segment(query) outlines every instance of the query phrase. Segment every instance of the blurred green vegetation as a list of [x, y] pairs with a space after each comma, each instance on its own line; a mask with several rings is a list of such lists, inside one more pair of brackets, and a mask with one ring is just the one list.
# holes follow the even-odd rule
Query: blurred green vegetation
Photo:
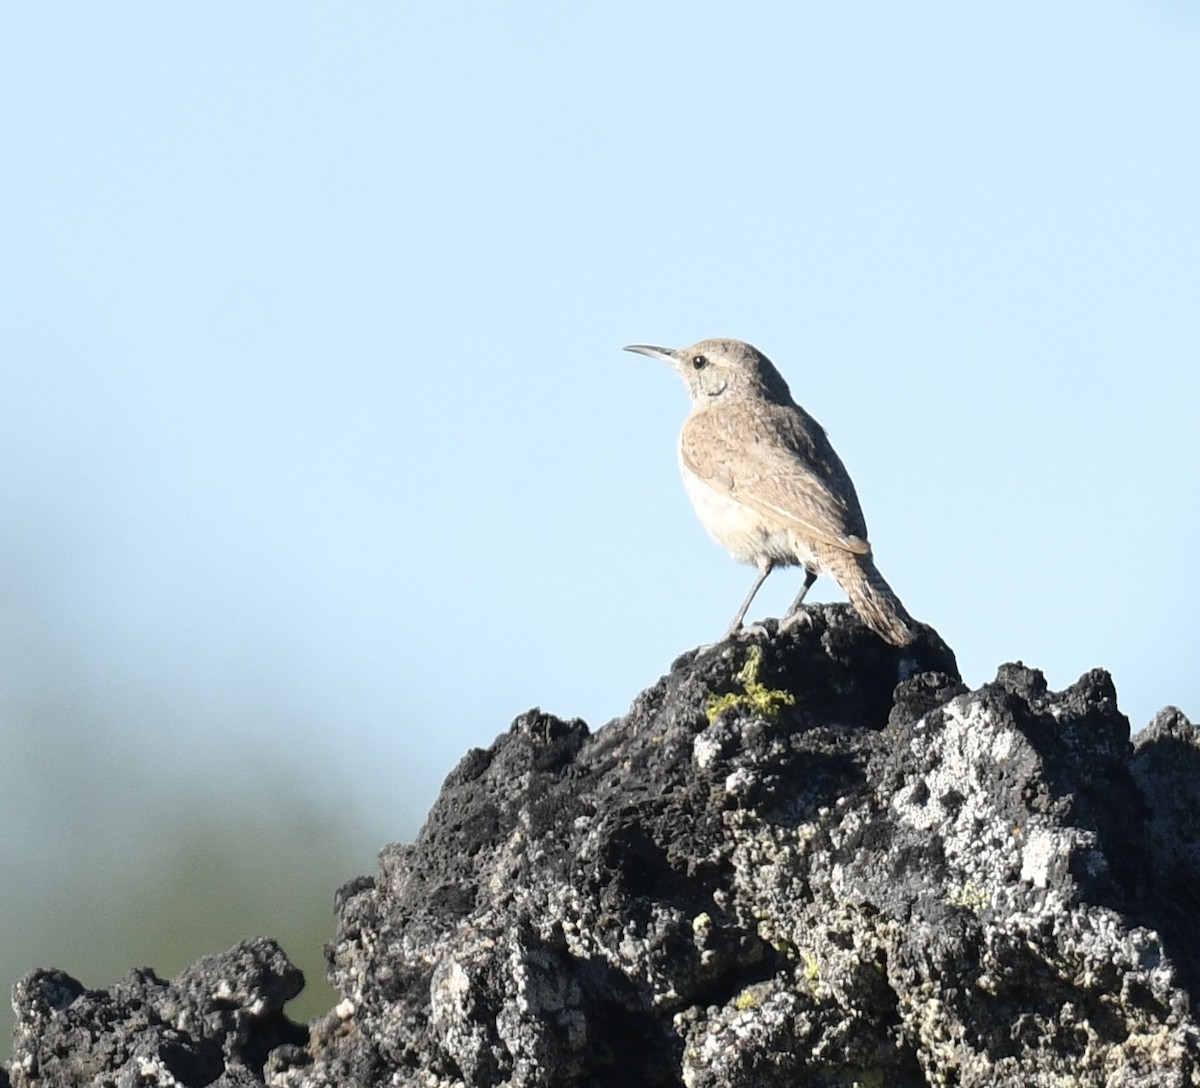
[[[330, 1009], [338, 997], [325, 981], [323, 945], [333, 933], [333, 896], [338, 886], [357, 874], [373, 871], [376, 844], [368, 845], [314, 805], [306, 808], [293, 797], [280, 796], [273, 819], [237, 821], [227, 806], [217, 812], [185, 804], [177, 812], [157, 813], [136, 837], [127, 835], [95, 856], [108, 862], [65, 872], [48, 858], [45, 868], [29, 864], [22, 875], [25, 894], [5, 895], [0, 946], [0, 975], [6, 988], [33, 967], [59, 967], [94, 989], [107, 986], [134, 967], [147, 966], [163, 977], [171, 977], [200, 956], [224, 950], [246, 936], [262, 935], [276, 938], [305, 976], [306, 987], [287, 1009], [293, 1018], [304, 1022]], [[0, 1020], [0, 1058], [8, 1059], [13, 1013], [5, 1001]], [[80, 830], [81, 837], [104, 836], [103, 825]]]
[[[413, 819], [405, 816], [404, 768], [398, 768], [396, 798], [375, 798], [374, 828], [367, 823], [355, 774], [363, 755], [341, 749], [336, 721], [305, 706], [297, 684], [287, 684], [287, 663], [264, 648], [262, 661], [192, 668], [184, 652], [168, 647], [182, 662], [172, 675], [147, 661], [171, 656], [148, 652], [135, 664], [87, 632], [53, 566], [54, 553], [13, 555], [0, 533], [0, 839], [0, 987], [6, 994], [21, 976], [33, 968], [60, 968], [91, 988], [106, 988], [134, 967], [150, 967], [162, 977], [171, 977], [202, 955], [222, 951], [247, 936], [275, 937], [306, 977], [305, 989], [287, 1010], [303, 1022], [329, 1009], [338, 998], [325, 981], [323, 945], [333, 934], [333, 896], [341, 883], [375, 869], [375, 854], [388, 838], [411, 838]], [[12, 1007], [0, 1001], [0, 1061], [11, 1053]]]

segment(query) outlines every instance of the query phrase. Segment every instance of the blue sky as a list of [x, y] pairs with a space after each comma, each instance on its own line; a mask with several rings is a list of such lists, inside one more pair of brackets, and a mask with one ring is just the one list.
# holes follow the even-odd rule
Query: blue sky
[[[690, 647], [721, 634], [753, 578], [711, 544], [686, 503], [673, 452], [687, 398], [668, 368], [619, 350], [630, 341], [679, 346], [711, 335], [749, 339], [773, 358], [799, 401], [824, 424], [857, 484], [880, 567], [913, 614], [939, 628], [973, 686], [1019, 658], [1062, 688], [1092, 666], [1109, 668], [1135, 729], [1168, 702], [1200, 716], [1197, 661], [1200, 326], [1200, 19], [1188, 3], [406, 4], [207, 3], [6, 4], [0, 16], [0, 578], [0, 727], [10, 738], [100, 721], [113, 745], [132, 744], [147, 781], [168, 781], [232, 757], [270, 770], [278, 752], [383, 841], [411, 835], [449, 768], [533, 704], [601, 726]], [[27, 792], [58, 790], [54, 757], [23, 765], [24, 741], [8, 764]], [[795, 573], [773, 575], [751, 615], [778, 613], [799, 587]], [[70, 694], [46, 720], [28, 710], [47, 691]], [[823, 579], [811, 599], [841, 599]]]

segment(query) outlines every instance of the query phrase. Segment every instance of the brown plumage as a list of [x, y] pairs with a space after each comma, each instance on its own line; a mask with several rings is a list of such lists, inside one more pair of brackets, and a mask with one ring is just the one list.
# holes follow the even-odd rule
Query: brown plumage
[[734, 340], [707, 340], [679, 350], [637, 345], [626, 349], [670, 361], [692, 396], [692, 411], [679, 436], [679, 458], [686, 488], [700, 519], [714, 539], [738, 559], [758, 566], [760, 574], [730, 627], [730, 634], [738, 630], [759, 587], [775, 566], [802, 565], [806, 571], [805, 584], [783, 620], [794, 623], [807, 590], [822, 572], [835, 578], [865, 622], [890, 643], [906, 646], [914, 637], [911, 618], [875, 566], [864, 519], [852, 481], [820, 425], [792, 399], [785, 381], [767, 358], [750, 345]]

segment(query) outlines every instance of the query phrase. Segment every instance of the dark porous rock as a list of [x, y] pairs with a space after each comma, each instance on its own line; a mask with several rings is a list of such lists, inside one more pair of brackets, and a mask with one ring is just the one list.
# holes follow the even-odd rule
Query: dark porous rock
[[[487, 750], [471, 751], [449, 777], [416, 843], [386, 848], [377, 874], [341, 889], [329, 973], [343, 1000], [302, 1038], [287, 1037], [277, 1008], [261, 1022], [236, 1019], [245, 997], [230, 998], [228, 1022], [130, 1000], [125, 993], [86, 994], [66, 976], [43, 974], [23, 983], [14, 1085], [247, 1083], [292, 1088], [433, 1088], [597, 1086], [959, 1088], [1170, 1088], [1200, 1084], [1200, 1029], [1192, 1006], [1200, 965], [1200, 742], [1182, 713], [1165, 711], [1134, 746], [1107, 674], [1093, 670], [1064, 692], [1051, 692], [1039, 672], [1014, 663], [975, 692], [962, 685], [951, 650], [928, 628], [907, 648], [886, 645], [843, 606], [812, 606], [808, 623], [780, 634], [776, 625], [685, 655], [619, 719], [598, 730], [531, 710]], [[168, 1081], [146, 1064], [190, 1046]], [[187, 991], [204, 1009], [204, 986]]]
[[1136, 736], [1130, 769], [1146, 805], [1146, 871], [1149, 884], [1147, 897], [1155, 904], [1154, 926], [1170, 941], [1172, 960], [1186, 973], [1187, 987], [1193, 995], [1200, 994], [1200, 942], [1197, 938], [1197, 921], [1200, 917], [1200, 732], [1176, 707], [1167, 707], [1157, 715], [1152, 724]]
[[307, 1030], [284, 1017], [282, 1007], [303, 988], [303, 977], [273, 940], [249, 940], [222, 954], [202, 958], [172, 981], [161, 980], [151, 970], [134, 970], [108, 990], [88, 990], [62, 971], [34, 970], [14, 987], [13, 1002], [17, 1017], [9, 1074], [13, 1088], [69, 1088], [98, 1085], [126, 1088], [149, 1085], [227, 1088], [261, 1085], [264, 1063], [276, 1048], [307, 1043]]

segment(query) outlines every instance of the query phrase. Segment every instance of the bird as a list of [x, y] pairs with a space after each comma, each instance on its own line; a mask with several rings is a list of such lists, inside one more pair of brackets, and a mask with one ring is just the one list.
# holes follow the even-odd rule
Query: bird
[[706, 339], [680, 350], [641, 344], [626, 345], [625, 350], [668, 362], [684, 382], [691, 399], [691, 411], [679, 434], [678, 453], [684, 484], [697, 516], [714, 540], [738, 560], [756, 566], [759, 573], [724, 637], [729, 638], [743, 629], [745, 614], [763, 583], [775, 567], [803, 566], [804, 584], [780, 623], [783, 631], [803, 619], [802, 603], [821, 573], [834, 578], [866, 625], [890, 644], [903, 647], [915, 639], [914, 621], [875, 565], [864, 518], [852, 480], [820, 424], [793, 399], [786, 381], [768, 358], [753, 345], [734, 339]]

